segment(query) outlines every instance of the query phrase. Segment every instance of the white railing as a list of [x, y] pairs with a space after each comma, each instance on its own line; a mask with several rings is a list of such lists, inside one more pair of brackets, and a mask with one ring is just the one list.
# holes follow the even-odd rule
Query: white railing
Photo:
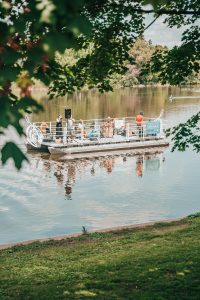
[[69, 142], [82, 142], [90, 140], [91, 141], [95, 140], [97, 141], [114, 140], [118, 141], [125, 140], [139, 140], [152, 139], [164, 137], [164, 126], [161, 118], [144, 118], [142, 125], [137, 125], [135, 118], [128, 117], [126, 118], [115, 118], [97, 119], [74, 121], [72, 127], [67, 126], [67, 121], [62, 122], [62, 127], [56, 126], [56, 122], [35, 122], [34, 124], [42, 134], [45, 139], [42, 141], [62, 143], [65, 144]]

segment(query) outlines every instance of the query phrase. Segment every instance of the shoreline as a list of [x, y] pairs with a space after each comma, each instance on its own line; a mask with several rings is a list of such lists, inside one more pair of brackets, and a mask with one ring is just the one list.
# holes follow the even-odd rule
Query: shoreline
[[132, 229], [142, 228], [154, 226], [154, 225], [159, 224], [171, 223], [183, 220], [188, 216], [184, 216], [179, 218], [167, 219], [155, 221], [143, 223], [134, 224], [119, 226], [110, 227], [102, 229], [87, 230], [86, 229], [87, 233], [80, 232], [69, 234], [60, 235], [56, 236], [40, 238], [36, 239], [27, 240], [19, 242], [12, 243], [0, 244], [0, 251], [2, 250], [11, 248], [19, 246], [24, 246], [29, 245], [35, 243], [44, 243], [50, 241], [58, 241], [65, 240], [73, 238], [76, 238], [84, 235], [88, 235], [96, 233], [106, 233], [120, 231]]

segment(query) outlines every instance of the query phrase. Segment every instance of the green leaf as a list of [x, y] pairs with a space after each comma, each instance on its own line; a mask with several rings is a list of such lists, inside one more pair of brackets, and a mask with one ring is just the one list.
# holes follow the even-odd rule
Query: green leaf
[[7, 142], [3, 147], [1, 151], [1, 160], [4, 166], [8, 159], [12, 158], [15, 164], [15, 167], [19, 170], [21, 169], [23, 160], [28, 162], [28, 160], [26, 156], [24, 154], [16, 144], [12, 142]]
[[32, 111], [36, 113], [36, 112], [43, 111], [43, 106], [37, 102], [37, 101], [33, 99], [28, 97], [25, 97], [21, 99], [17, 104], [17, 109], [22, 109], [23, 111], [27, 111], [27, 109], [32, 109]]
[[21, 54], [16, 51], [12, 49], [7, 47], [5, 51], [4, 53], [3, 51], [2, 59], [3, 63], [8, 65], [13, 64], [21, 57]]
[[21, 70], [19, 67], [13, 67], [8, 65], [8, 66], [5, 67], [1, 69], [0, 76], [0, 85], [2, 85], [3, 86], [6, 82], [11, 81], [15, 81]]

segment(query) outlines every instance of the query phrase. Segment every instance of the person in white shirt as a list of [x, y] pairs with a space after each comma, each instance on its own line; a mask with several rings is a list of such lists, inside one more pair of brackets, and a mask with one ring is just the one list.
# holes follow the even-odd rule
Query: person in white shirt
[[68, 119], [67, 120], [66, 124], [67, 130], [67, 134], [69, 138], [70, 136], [71, 140], [73, 137], [74, 123], [75, 121], [72, 117], [72, 116]]

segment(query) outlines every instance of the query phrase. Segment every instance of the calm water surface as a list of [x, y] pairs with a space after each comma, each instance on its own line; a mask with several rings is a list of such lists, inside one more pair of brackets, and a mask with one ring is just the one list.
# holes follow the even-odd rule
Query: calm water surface
[[[199, 189], [200, 167], [200, 156], [190, 151], [183, 153], [171, 153], [169, 149], [157, 153], [147, 155], [141, 154], [136, 156], [126, 153], [117, 156], [112, 155], [102, 158], [97, 158], [70, 162], [53, 160], [49, 154], [29, 153], [30, 165], [24, 165], [23, 170], [18, 173], [10, 164], [0, 170], [0, 244], [76, 232], [80, 232], [83, 225], [89, 230], [129, 224], [135, 224], [184, 216], [200, 210]], [[100, 95], [96, 92], [85, 93], [75, 95], [73, 101], [70, 97], [47, 102], [45, 95], [38, 95], [47, 108], [46, 112], [33, 118], [37, 120], [54, 120], [57, 114], [63, 111], [65, 106], [71, 107], [73, 111], [73, 118], [80, 119], [114, 116], [135, 116], [138, 111], [143, 110], [146, 116], [153, 117], [159, 115], [160, 110], [164, 108], [164, 119], [168, 126], [184, 121], [194, 113], [200, 110], [200, 88], [191, 88], [173, 89], [165, 88], [138, 88], [119, 90], [112, 94]], [[178, 99], [172, 102], [167, 101], [171, 94], [179, 96], [195, 96], [195, 99]]]

